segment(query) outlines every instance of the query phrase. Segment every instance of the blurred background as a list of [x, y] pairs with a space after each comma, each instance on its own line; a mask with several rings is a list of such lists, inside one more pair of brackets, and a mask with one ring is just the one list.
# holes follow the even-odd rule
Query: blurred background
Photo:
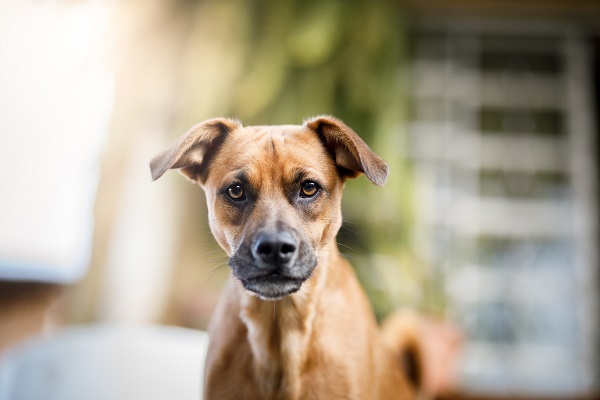
[[339, 235], [342, 253], [353, 263], [380, 319], [400, 307], [410, 307], [460, 332], [461, 346], [444, 390], [464, 396], [543, 398], [593, 398], [600, 388], [600, 293], [598, 218], [598, 144], [600, 105], [600, 2], [589, 0], [394, 0], [207, 0], [141, 1], [48, 0], [0, 3], [0, 180], [2, 192], [0, 225], [0, 350], [32, 333], [57, 331], [74, 325], [101, 323], [136, 325], [159, 324], [204, 330], [229, 273], [223, 253], [213, 241], [207, 223], [203, 192], [174, 171], [152, 184], [147, 162], [195, 123], [211, 117], [232, 116], [246, 124], [299, 124], [311, 115], [330, 114], [343, 120], [392, 166], [387, 186], [375, 188], [365, 177], [348, 183], [344, 199], [344, 224]]

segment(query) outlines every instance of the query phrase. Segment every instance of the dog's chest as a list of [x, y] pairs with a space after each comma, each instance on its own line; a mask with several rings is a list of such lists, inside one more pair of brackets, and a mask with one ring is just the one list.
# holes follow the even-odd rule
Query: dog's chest
[[314, 306], [301, 309], [291, 303], [282, 302], [270, 303], [261, 302], [254, 304], [250, 304], [243, 308], [240, 317], [247, 329], [247, 343], [250, 348], [253, 359], [251, 371], [258, 388], [266, 398], [299, 399], [302, 387], [302, 375], [306, 368], [307, 359], [311, 348], [312, 323], [314, 318]]

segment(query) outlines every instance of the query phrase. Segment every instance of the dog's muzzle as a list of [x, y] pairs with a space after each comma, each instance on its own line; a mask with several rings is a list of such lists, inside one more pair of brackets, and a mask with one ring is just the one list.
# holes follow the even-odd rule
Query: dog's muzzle
[[316, 257], [313, 250], [305, 241], [298, 239], [298, 235], [290, 230], [282, 230], [274, 232], [264, 231], [257, 233], [249, 243], [244, 242], [229, 261], [235, 276], [239, 278], [245, 288], [264, 299], [273, 300], [281, 298], [298, 291], [302, 285], [310, 276], [316, 264]]

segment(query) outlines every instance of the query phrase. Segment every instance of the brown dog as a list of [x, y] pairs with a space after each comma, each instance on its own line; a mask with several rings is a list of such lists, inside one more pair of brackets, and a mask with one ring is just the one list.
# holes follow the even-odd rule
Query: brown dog
[[341, 199], [345, 180], [363, 173], [377, 185], [384, 185], [389, 166], [377, 155], [345, 124], [333, 117], [316, 117], [299, 126], [266, 126], [244, 127], [237, 121], [229, 119], [212, 119], [194, 126], [173, 145], [155, 157], [150, 163], [153, 179], [157, 179], [171, 168], [176, 168], [206, 191], [211, 232], [229, 257], [234, 283], [226, 286], [209, 328], [210, 342], [205, 371], [205, 399], [402, 399], [414, 397], [413, 390], [406, 377], [400, 352], [403, 340], [394, 322], [385, 334], [380, 333], [370, 305], [351, 268], [338, 250], [335, 238], [342, 222]]

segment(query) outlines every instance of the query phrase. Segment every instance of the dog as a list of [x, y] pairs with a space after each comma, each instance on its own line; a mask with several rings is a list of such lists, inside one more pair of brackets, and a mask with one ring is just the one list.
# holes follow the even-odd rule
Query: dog
[[224, 289], [209, 326], [210, 343], [205, 364], [204, 393], [206, 399], [408, 399], [415, 397], [419, 380], [418, 353], [406, 324], [396, 319], [384, 325], [385, 329], [380, 331], [369, 302], [351, 267], [337, 249], [336, 235], [342, 224], [341, 205], [342, 193], [346, 180], [364, 174], [376, 185], [386, 184], [389, 167], [352, 129], [334, 117], [318, 116], [298, 125], [244, 127], [238, 120], [222, 118], [207, 120], [191, 128], [172, 145], [152, 159], [150, 165], [153, 181], [159, 178], [169, 169], [176, 169], [204, 189], [207, 201], [209, 225], [214, 238], [227, 254], [234, 279]]

